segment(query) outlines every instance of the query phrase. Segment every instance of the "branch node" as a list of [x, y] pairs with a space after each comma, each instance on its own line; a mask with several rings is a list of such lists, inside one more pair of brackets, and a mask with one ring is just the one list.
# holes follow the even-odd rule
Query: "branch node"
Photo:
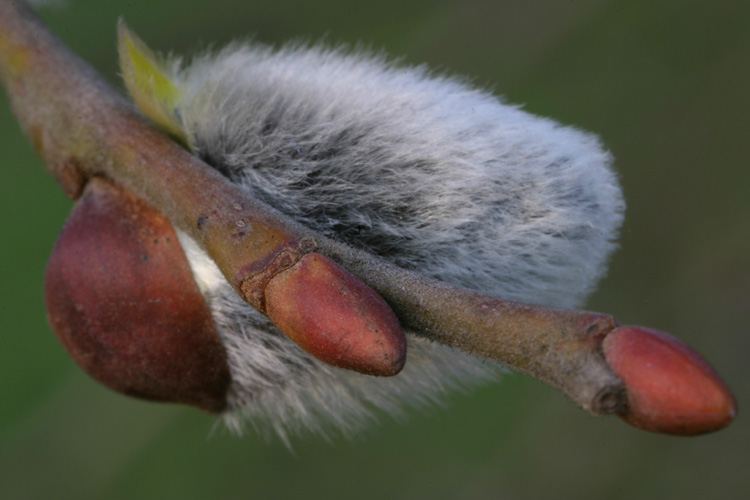
[[591, 409], [592, 413], [600, 415], [613, 414], [613, 413], [622, 414], [626, 413], [627, 409], [627, 400], [625, 386], [621, 385], [608, 385], [601, 389], [594, 397], [591, 404]]
[[265, 288], [269, 281], [275, 276], [281, 272], [294, 266], [305, 255], [317, 250], [318, 246], [316, 240], [311, 238], [304, 238], [298, 241], [296, 247], [288, 247], [278, 252], [269, 264], [261, 271], [243, 279], [240, 285], [240, 288], [246, 300], [261, 312], [266, 313], [265, 294]]

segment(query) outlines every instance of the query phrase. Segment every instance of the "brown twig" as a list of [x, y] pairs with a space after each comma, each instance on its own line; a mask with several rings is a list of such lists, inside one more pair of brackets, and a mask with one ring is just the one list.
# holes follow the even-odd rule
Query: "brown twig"
[[252, 282], [275, 261], [296, 259], [316, 248], [354, 273], [386, 299], [405, 328], [433, 340], [510, 366], [555, 386], [583, 408], [599, 414], [625, 410], [624, 386], [607, 364], [601, 352], [601, 339], [618, 324], [611, 316], [511, 302], [429, 279], [386, 263], [370, 255], [317, 234], [254, 199], [150, 125], [90, 67], [66, 48], [22, 1], [0, 0], [0, 74], [16, 116], [47, 166], [69, 196], [76, 199], [91, 176], [105, 176], [129, 190], [165, 214], [171, 222], [201, 244], [217, 264], [229, 281], [249, 302], [262, 309], [262, 301], [257, 295], [264, 288]]

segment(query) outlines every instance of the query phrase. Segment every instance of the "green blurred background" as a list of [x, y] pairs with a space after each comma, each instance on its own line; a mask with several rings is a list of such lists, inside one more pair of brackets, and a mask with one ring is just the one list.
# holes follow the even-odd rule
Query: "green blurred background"
[[392, 1], [375, 2], [287, 0], [154, 0], [147, 2], [73, 0], [67, 8], [45, 9], [43, 16], [64, 41], [118, 85], [114, 26], [119, 15], [154, 48], [182, 53], [252, 34], [257, 40], [274, 43], [293, 38], [359, 43], [452, 73], [465, 74], [530, 110], [598, 133], [614, 154], [629, 205], [621, 242], [606, 279], [586, 307], [615, 314], [623, 322], [653, 326], [678, 335], [708, 357], [735, 391], [742, 408], [737, 422], [721, 433], [695, 438], [666, 437], [634, 430], [615, 418], [594, 418], [576, 408], [557, 392], [527, 377], [513, 375], [468, 394], [453, 394], [445, 407], [411, 415], [404, 423], [387, 418], [355, 440], [297, 439], [292, 453], [277, 442], [266, 443], [253, 434], [233, 437], [210, 417], [190, 408], [146, 403], [120, 396], [94, 383], [69, 360], [46, 324], [42, 296], [42, 279], [46, 258], [70, 206], [15, 125], [5, 99], [0, 100], [0, 213], [4, 214], [0, 257], [0, 499], [205, 499], [209, 498], [406, 499], [649, 499], [750, 498], [750, 427], [742, 411], [750, 395], [750, 321], [750, 169], [747, 143], [750, 130], [750, 2], [724, 1]]

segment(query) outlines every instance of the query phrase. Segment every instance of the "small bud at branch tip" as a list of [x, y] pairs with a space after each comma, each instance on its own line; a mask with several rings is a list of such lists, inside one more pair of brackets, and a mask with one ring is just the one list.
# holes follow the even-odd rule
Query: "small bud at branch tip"
[[681, 341], [661, 331], [639, 326], [621, 326], [609, 333], [602, 343], [604, 355], [611, 368], [626, 384], [628, 409], [620, 415], [627, 423], [638, 428], [655, 432], [680, 435], [696, 435], [718, 430], [730, 424], [737, 412], [737, 403], [731, 392], [709, 364], [698, 353]]

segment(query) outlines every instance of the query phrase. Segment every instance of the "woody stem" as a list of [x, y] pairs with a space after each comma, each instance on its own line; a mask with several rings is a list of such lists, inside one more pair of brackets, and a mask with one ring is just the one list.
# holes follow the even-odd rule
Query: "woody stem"
[[555, 386], [582, 407], [594, 413], [609, 413], [622, 410], [626, 402], [622, 382], [612, 373], [601, 352], [601, 340], [617, 323], [609, 315], [520, 304], [432, 280], [386, 263], [369, 254], [321, 236], [252, 198], [247, 193], [151, 126], [89, 66], [66, 48], [22, 1], [0, 0], [0, 76], [13, 110], [28, 137], [68, 196], [78, 198], [87, 180], [94, 176], [107, 177], [164, 213], [172, 223], [196, 240], [210, 255], [236, 290], [253, 304], [259, 286], [251, 280], [287, 251], [295, 260], [314, 248], [343, 265], [383, 296], [406, 329], [433, 340], [510, 366]]

